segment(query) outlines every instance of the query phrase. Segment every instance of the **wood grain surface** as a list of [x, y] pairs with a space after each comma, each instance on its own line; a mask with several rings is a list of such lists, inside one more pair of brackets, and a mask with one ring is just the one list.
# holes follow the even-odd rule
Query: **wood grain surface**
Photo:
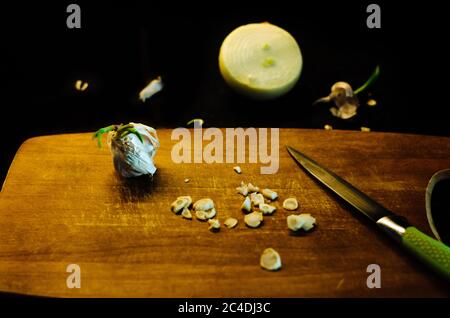
[[[277, 175], [260, 175], [260, 164], [240, 163], [243, 172], [240, 176], [233, 171], [234, 164], [175, 164], [171, 159], [171, 130], [162, 128], [158, 132], [162, 145], [155, 159], [158, 171], [152, 183], [143, 178], [126, 182], [115, 175], [109, 150], [97, 148], [89, 133], [47, 136], [30, 139], [21, 146], [11, 166], [0, 196], [0, 291], [34, 295], [72, 297], [395, 297], [450, 297], [450, 287], [410, 257], [368, 221], [339, 201], [297, 166], [284, 149], [284, 145], [288, 144], [304, 152], [331, 169], [427, 233], [431, 234], [425, 215], [425, 189], [429, 178], [438, 170], [450, 167], [450, 138], [394, 134], [387, 133], [280, 129], [280, 166]], [[256, 229], [245, 227], [240, 207], [243, 198], [234, 190], [241, 180], [278, 191], [280, 198], [274, 203], [278, 208], [274, 215], [265, 217], [263, 227]], [[208, 232], [208, 224], [195, 220], [186, 220], [170, 212], [170, 204], [178, 195], [190, 195], [195, 200], [209, 196], [216, 202], [219, 221], [231, 216], [240, 220], [235, 229], [222, 228], [218, 233]], [[293, 236], [286, 227], [287, 212], [281, 206], [283, 200], [292, 195], [299, 199], [301, 213], [311, 213], [319, 224], [313, 232]], [[267, 247], [274, 247], [281, 254], [283, 266], [279, 272], [268, 272], [259, 267], [259, 255]], [[66, 267], [73, 263], [81, 267], [81, 289], [71, 289], [66, 287]], [[380, 289], [369, 289], [366, 285], [368, 264], [380, 264], [382, 285]]]

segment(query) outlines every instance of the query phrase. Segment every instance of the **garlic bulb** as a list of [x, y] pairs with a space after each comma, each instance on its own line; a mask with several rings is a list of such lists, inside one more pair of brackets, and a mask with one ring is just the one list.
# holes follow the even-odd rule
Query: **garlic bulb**
[[153, 175], [157, 169], [153, 163], [153, 159], [160, 145], [155, 129], [142, 124], [132, 123], [125, 125], [114, 125], [100, 129], [93, 137], [101, 138], [101, 134], [108, 132], [108, 144], [112, 153], [114, 166], [117, 172], [122, 176], [126, 178], [144, 175]]

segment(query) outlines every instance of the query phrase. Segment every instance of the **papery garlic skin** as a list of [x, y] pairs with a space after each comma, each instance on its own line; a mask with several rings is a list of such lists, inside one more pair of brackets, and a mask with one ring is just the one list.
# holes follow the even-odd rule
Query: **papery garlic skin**
[[122, 176], [126, 178], [135, 177], [143, 175], [149, 175], [153, 176], [157, 169], [153, 161], [155, 155], [160, 146], [156, 131], [154, 128], [142, 124], [130, 123], [138, 132], [142, 137], [143, 143], [136, 134], [131, 133], [121, 138], [118, 137], [116, 131], [112, 131], [108, 133], [108, 144], [112, 153], [114, 166], [117, 172]]

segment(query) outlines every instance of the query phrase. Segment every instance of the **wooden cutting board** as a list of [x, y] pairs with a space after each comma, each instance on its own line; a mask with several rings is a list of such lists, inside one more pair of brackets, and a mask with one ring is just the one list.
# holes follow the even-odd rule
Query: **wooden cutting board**
[[[158, 172], [152, 185], [144, 181], [123, 182], [114, 172], [109, 151], [106, 147], [98, 149], [90, 134], [70, 134], [32, 138], [22, 145], [12, 164], [0, 195], [0, 291], [49, 296], [174, 297], [323, 297], [346, 296], [369, 297], [414, 296], [450, 296], [449, 286], [411, 258], [375, 227], [321, 187], [296, 165], [283, 148], [288, 144], [304, 152], [331, 169], [427, 233], [432, 234], [426, 220], [424, 199], [427, 182], [434, 172], [450, 167], [450, 138], [382, 133], [280, 129], [280, 166], [277, 175], [260, 175], [260, 164], [240, 164], [243, 172], [240, 176], [233, 171], [233, 164], [174, 164], [171, 159], [171, 130], [160, 129], [158, 133], [162, 144], [156, 158]], [[245, 227], [240, 207], [243, 198], [234, 190], [241, 180], [278, 191], [280, 198], [275, 203], [278, 209], [273, 216], [266, 216], [262, 228], [252, 229]], [[237, 228], [211, 233], [206, 224], [197, 220], [185, 220], [169, 211], [170, 204], [178, 195], [191, 195], [194, 200], [209, 196], [215, 201], [220, 221], [232, 216], [240, 220]], [[319, 224], [313, 232], [296, 236], [290, 233], [286, 225], [287, 212], [281, 208], [282, 200], [291, 196], [297, 197], [301, 206], [298, 212], [311, 213]], [[282, 256], [283, 268], [277, 272], [268, 272], [259, 267], [260, 253], [267, 247], [274, 247]], [[381, 268], [381, 289], [369, 289], [366, 284], [368, 264], [378, 264]], [[66, 284], [68, 264], [79, 264], [81, 271], [81, 288], [69, 289]]]

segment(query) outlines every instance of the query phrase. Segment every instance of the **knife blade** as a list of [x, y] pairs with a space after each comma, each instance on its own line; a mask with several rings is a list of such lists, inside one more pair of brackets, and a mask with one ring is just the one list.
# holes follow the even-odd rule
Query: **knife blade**
[[380, 228], [399, 243], [413, 255], [443, 277], [450, 281], [450, 247], [430, 237], [409, 224], [406, 219], [395, 214], [336, 174], [290, 146], [286, 146], [287, 150], [294, 160], [310, 174], [337, 195], [371, 220]]

